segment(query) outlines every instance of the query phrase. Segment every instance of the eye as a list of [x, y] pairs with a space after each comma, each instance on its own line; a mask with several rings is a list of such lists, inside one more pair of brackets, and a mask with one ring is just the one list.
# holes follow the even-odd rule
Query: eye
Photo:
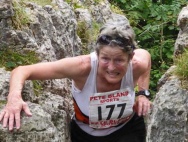
[[107, 63], [110, 61], [110, 58], [106, 57], [102, 57], [101, 60], [102, 62]]
[[125, 61], [122, 59], [115, 59], [115, 63], [117, 64], [121, 64]]

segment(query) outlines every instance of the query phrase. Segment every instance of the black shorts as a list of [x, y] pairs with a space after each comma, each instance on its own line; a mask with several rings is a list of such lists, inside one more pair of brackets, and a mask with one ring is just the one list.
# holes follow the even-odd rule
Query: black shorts
[[124, 126], [120, 129], [114, 132], [109, 135], [105, 136], [94, 136], [90, 135], [82, 130], [76, 123], [74, 120], [72, 120], [71, 125], [71, 138], [72, 142], [145, 142], [146, 136], [146, 129], [143, 117], [140, 117], [135, 114], [131, 120]]

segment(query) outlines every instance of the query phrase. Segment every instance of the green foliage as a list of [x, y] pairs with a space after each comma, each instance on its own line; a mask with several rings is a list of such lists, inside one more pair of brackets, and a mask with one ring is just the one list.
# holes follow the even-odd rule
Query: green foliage
[[53, 5], [51, 4], [52, 0], [22, 0], [25, 2], [33, 2], [39, 5], [43, 6], [48, 5]]
[[65, 0], [68, 4], [74, 7], [74, 9], [79, 8], [84, 8], [88, 9], [89, 5], [90, 7], [92, 3], [93, 4], [95, 5], [100, 3], [104, 1], [105, 0], [85, 0], [81, 2], [81, 3], [76, 0]]
[[89, 52], [87, 48], [88, 43], [89, 45], [90, 37], [91, 37], [90, 32], [87, 26], [87, 23], [84, 21], [79, 21], [78, 23], [77, 34], [80, 38], [82, 43], [82, 48], [83, 52], [87, 54]]
[[32, 83], [33, 81], [33, 86], [35, 95], [37, 96], [41, 95], [40, 94], [43, 90], [43, 85], [42, 87], [43, 82], [39, 80], [33, 80]]
[[92, 27], [90, 31], [91, 37], [90, 36], [90, 41], [95, 42], [99, 33], [100, 27], [101, 29], [102, 24], [98, 23], [95, 21], [94, 22], [93, 20], [92, 24], [91, 28]]
[[79, 3], [75, 0], [65, 0], [69, 5], [73, 6], [74, 9], [79, 8], [84, 8], [84, 6]]
[[2, 106], [6, 105], [7, 101], [5, 100], [0, 100], [0, 106]]
[[[85, 0], [84, 3], [84, 5], [90, 6], [92, 2], [93, 5], [94, 4], [98, 4], [104, 1], [105, 0]], [[94, 2], [94, 3], [93, 4], [93, 2]]]
[[15, 29], [22, 29], [22, 27], [27, 26], [28, 23], [30, 23], [30, 19], [29, 16], [25, 11], [25, 7], [24, 0], [20, 0], [19, 2], [15, 0], [13, 0], [13, 8], [15, 13], [13, 17], [12, 18], [13, 25]]
[[33, 51], [23, 51], [21, 52], [17, 51], [13, 51], [13, 49], [5, 48], [1, 49], [0, 47], [0, 67], [5, 67], [7, 71], [8, 70], [11, 70], [18, 66], [22, 65], [26, 65], [35, 63], [39, 62], [39, 60], [35, 52]]
[[49, 5], [54, 5], [51, 2], [51, 0], [13, 0], [12, 2], [14, 11], [15, 13], [13, 17], [12, 18], [13, 25], [15, 29], [21, 29], [26, 26], [31, 22], [30, 16], [26, 11], [26, 2], [33, 2], [37, 4], [42, 6]]
[[87, 48], [89, 44], [92, 44], [90, 43], [95, 42], [100, 28], [102, 26], [94, 21], [93, 20], [92, 25], [90, 28], [89, 25], [85, 22], [87, 21], [78, 21], [77, 29], [77, 33], [80, 38], [82, 42], [83, 48], [82, 46], [83, 52], [84, 54], [88, 54], [90, 52], [88, 48]]
[[188, 80], [188, 59], [187, 61], [188, 57], [188, 50], [185, 50], [183, 54], [178, 55], [174, 60], [175, 66], [176, 64], [176, 68], [174, 72], [177, 76], [179, 76], [180, 79], [184, 80]]
[[176, 23], [178, 15], [183, 6], [187, 4], [187, 0], [178, 0], [158, 1], [154, 3], [150, 0], [110, 0], [111, 4], [117, 5], [125, 12], [126, 16], [129, 20], [131, 25], [135, 31], [137, 38], [138, 43], [140, 47], [145, 49], [149, 51], [151, 55], [152, 61], [152, 66], [150, 82], [150, 86], [151, 90], [156, 91], [157, 86], [157, 82], [164, 73], [173, 63], [173, 56], [174, 44], [177, 37], [179, 31]]
[[176, 66], [175, 71], [174, 69], [174, 74], [178, 76], [180, 78], [181, 82], [182, 88], [188, 89], [188, 59], [187, 61], [188, 57], [188, 50], [185, 50], [183, 53], [183, 54], [178, 55], [174, 60], [174, 62]]
[[122, 9], [121, 9], [117, 6], [113, 4], [110, 6], [110, 7], [113, 12], [117, 14], [125, 15], [125, 14]]

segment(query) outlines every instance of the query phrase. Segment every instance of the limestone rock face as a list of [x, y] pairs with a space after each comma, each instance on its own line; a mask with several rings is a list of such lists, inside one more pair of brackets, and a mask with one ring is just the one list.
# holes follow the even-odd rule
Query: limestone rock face
[[180, 30], [176, 41], [175, 46], [174, 54], [175, 56], [182, 53], [184, 48], [188, 49], [186, 48], [188, 48], [188, 6], [184, 7], [183, 7], [179, 14], [177, 19], [177, 23], [180, 28]]
[[[38, 97], [34, 94], [32, 81], [26, 81], [23, 91], [22, 95], [24, 100], [27, 102], [32, 113], [32, 117], [27, 117], [23, 112], [21, 119], [21, 129], [17, 131], [15, 130], [11, 134], [7, 128], [3, 128], [0, 124], [0, 141], [5, 142], [10, 142], [14, 141], [23, 142], [45, 142], [43, 141], [50, 142], [70, 142], [69, 129], [69, 123], [71, 119], [71, 115], [73, 114], [73, 110], [71, 100], [70, 93], [69, 91], [65, 92], [65, 87], [61, 87], [63, 91], [51, 88], [51, 92], [47, 89], [43, 91], [42, 90]], [[2, 109], [6, 102], [6, 98], [8, 94], [9, 83], [10, 73], [1, 68], [0, 71], [0, 95], [1, 93], [0, 102], [0, 109]], [[63, 86], [68, 86], [65, 82]], [[66, 97], [62, 97], [63, 94]]]
[[187, 122], [188, 116], [188, 91], [181, 88], [181, 82], [178, 78], [174, 76], [170, 76], [166, 82], [165, 83], [165, 84], [160, 87], [158, 93], [157, 93], [153, 103], [153, 107], [152, 112], [148, 118], [147, 123], [148, 123], [147, 136], [147, 141], [150, 142], [187, 142], [188, 138], [188, 120]]

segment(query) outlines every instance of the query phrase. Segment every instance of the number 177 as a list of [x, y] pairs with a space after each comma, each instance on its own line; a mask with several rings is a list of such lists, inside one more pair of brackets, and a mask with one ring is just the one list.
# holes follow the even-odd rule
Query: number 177
[[[117, 104], [117, 106], [115, 104], [113, 105], [108, 105], [105, 107], [110, 109], [110, 110], [106, 120], [109, 120], [111, 117], [115, 107], [122, 107], [121, 108], [120, 112], [117, 118], [119, 119], [119, 117], [120, 119], [123, 114], [126, 106], [126, 103], [122, 103], [124, 104]], [[98, 108], [98, 119], [99, 121], [102, 120], [102, 109], [100, 105]]]

